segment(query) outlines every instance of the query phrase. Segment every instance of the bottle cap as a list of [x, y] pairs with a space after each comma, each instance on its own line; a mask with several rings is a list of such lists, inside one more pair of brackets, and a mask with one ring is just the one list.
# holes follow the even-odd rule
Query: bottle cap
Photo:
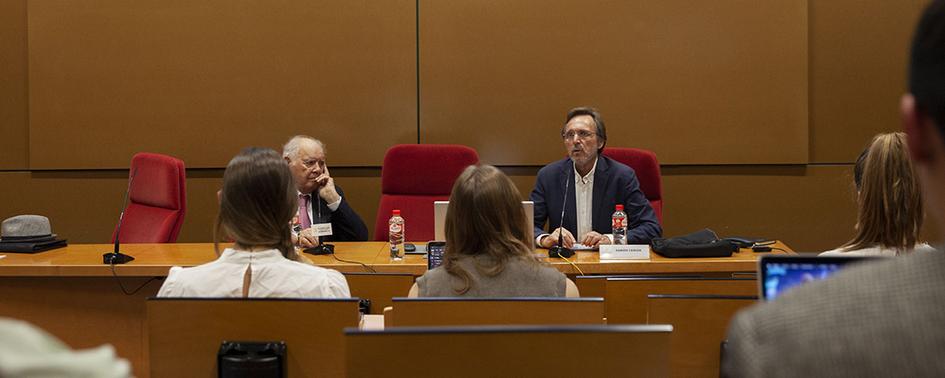
[[622, 211], [624, 210], [624, 206], [621, 204], [617, 204], [616, 207], [616, 211]]
[[394, 215], [398, 215], [400, 214], [400, 210], [398, 209], [394, 209], [393, 211], [392, 209], [392, 214]]

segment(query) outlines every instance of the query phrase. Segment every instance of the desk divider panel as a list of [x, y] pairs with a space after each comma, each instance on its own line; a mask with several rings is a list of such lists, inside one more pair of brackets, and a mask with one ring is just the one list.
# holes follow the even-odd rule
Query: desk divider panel
[[383, 331], [368, 331], [346, 330], [348, 377], [472, 377], [495, 376], [522, 377], [668, 377], [669, 339], [672, 327], [651, 325], [633, 326], [599, 326], [592, 326], [416, 327], [396, 328]]
[[222, 341], [285, 341], [287, 346], [287, 371], [289, 377], [331, 377], [344, 376], [344, 345], [343, 328], [359, 326], [358, 299], [242, 299], [220, 298], [150, 298], [147, 303], [151, 378], [217, 377], [217, 353]]
[[394, 298], [392, 318], [384, 321], [390, 326], [449, 326], [472, 325], [504, 325], [511, 324], [534, 325], [563, 324], [603, 324], [604, 304], [603, 298]]
[[758, 295], [757, 279], [749, 278], [702, 278], [698, 279], [688, 278], [662, 277], [652, 278], [613, 278], [607, 280], [606, 289], [606, 307], [608, 324], [643, 324], [647, 322], [647, 294], [694, 294], [735, 295]]
[[657, 295], [648, 295], [647, 304], [648, 322], [654, 324], [671, 324], [675, 328], [671, 337], [671, 374], [675, 377], [718, 377], [720, 365], [720, 345], [725, 338], [728, 326], [735, 313], [757, 302], [758, 296], [690, 295]]

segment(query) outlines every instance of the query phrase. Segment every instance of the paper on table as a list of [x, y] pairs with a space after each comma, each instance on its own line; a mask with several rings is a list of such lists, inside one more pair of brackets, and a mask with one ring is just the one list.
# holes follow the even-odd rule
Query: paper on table
[[575, 243], [572, 247], [571, 249], [575, 251], [593, 251], [598, 249], [597, 247], [584, 245], [579, 243]]

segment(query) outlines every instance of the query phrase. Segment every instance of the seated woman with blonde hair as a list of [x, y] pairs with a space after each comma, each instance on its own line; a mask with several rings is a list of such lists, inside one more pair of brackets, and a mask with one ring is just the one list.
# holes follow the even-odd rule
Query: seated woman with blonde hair
[[[223, 188], [220, 194], [220, 210], [214, 228], [214, 246], [219, 259], [193, 268], [172, 267], [158, 294], [159, 297], [288, 297], [311, 298], [350, 298], [349, 287], [341, 273], [300, 262], [308, 260], [298, 254], [293, 244], [290, 221], [298, 209], [295, 185], [289, 169], [280, 155], [271, 149], [246, 148], [230, 161], [223, 176]], [[225, 237], [236, 242], [233, 246], [220, 252], [219, 240]]]
[[533, 253], [533, 226], [528, 224], [521, 202], [521, 196], [511, 179], [493, 166], [481, 165], [467, 167], [456, 181], [452, 189], [445, 224], [446, 247], [442, 266], [428, 271], [418, 279], [410, 292], [410, 297], [550, 297], [578, 297], [577, 287], [565, 275], [540, 261]]
[[877, 135], [858, 158], [854, 167], [854, 180], [857, 191], [857, 202], [858, 210], [855, 237], [839, 248], [822, 253], [821, 256], [895, 256], [918, 251], [922, 252], [935, 251], [929, 244], [916, 242], [924, 219], [922, 198], [915, 170], [909, 155], [905, 134], [900, 132]]

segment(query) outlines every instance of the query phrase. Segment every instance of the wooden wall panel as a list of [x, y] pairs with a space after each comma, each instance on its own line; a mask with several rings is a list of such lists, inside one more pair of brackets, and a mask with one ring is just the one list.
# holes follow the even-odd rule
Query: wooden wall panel
[[899, 99], [906, 90], [907, 63], [910, 39], [926, 0], [884, 1], [833, 0], [829, 1], [810, 1], [810, 34], [811, 162], [853, 162], [874, 134], [900, 130]]
[[28, 69], [27, 52], [27, 0], [0, 0], [0, 133], [0, 169], [26, 169], [28, 165], [28, 138], [29, 134], [27, 76]]
[[[348, 146], [332, 150], [333, 165], [380, 165], [385, 145], [416, 142], [416, 2], [407, 0], [368, 1], [288, 0], [274, 2], [258, 0], [215, 0], [195, 2], [184, 0], [148, 0], [142, 1], [94, 0], [81, 2], [63, 1], [29, 1], [30, 164], [32, 169], [124, 168], [133, 152], [152, 151], [181, 157], [189, 167], [222, 167], [239, 148], [250, 145], [278, 146], [295, 133], [316, 135], [331, 146]], [[81, 146], [83, 154], [74, 153]]]
[[607, 121], [611, 145], [644, 146], [657, 152], [663, 164], [806, 163], [808, 158], [807, 0], [641, 1], [613, 1], [525, 0], [509, 2], [469, 0], [419, 1], [421, 139], [422, 143], [462, 143], [477, 148], [484, 162], [505, 165], [540, 165], [564, 155], [559, 132], [567, 109], [580, 105], [597, 105]]

